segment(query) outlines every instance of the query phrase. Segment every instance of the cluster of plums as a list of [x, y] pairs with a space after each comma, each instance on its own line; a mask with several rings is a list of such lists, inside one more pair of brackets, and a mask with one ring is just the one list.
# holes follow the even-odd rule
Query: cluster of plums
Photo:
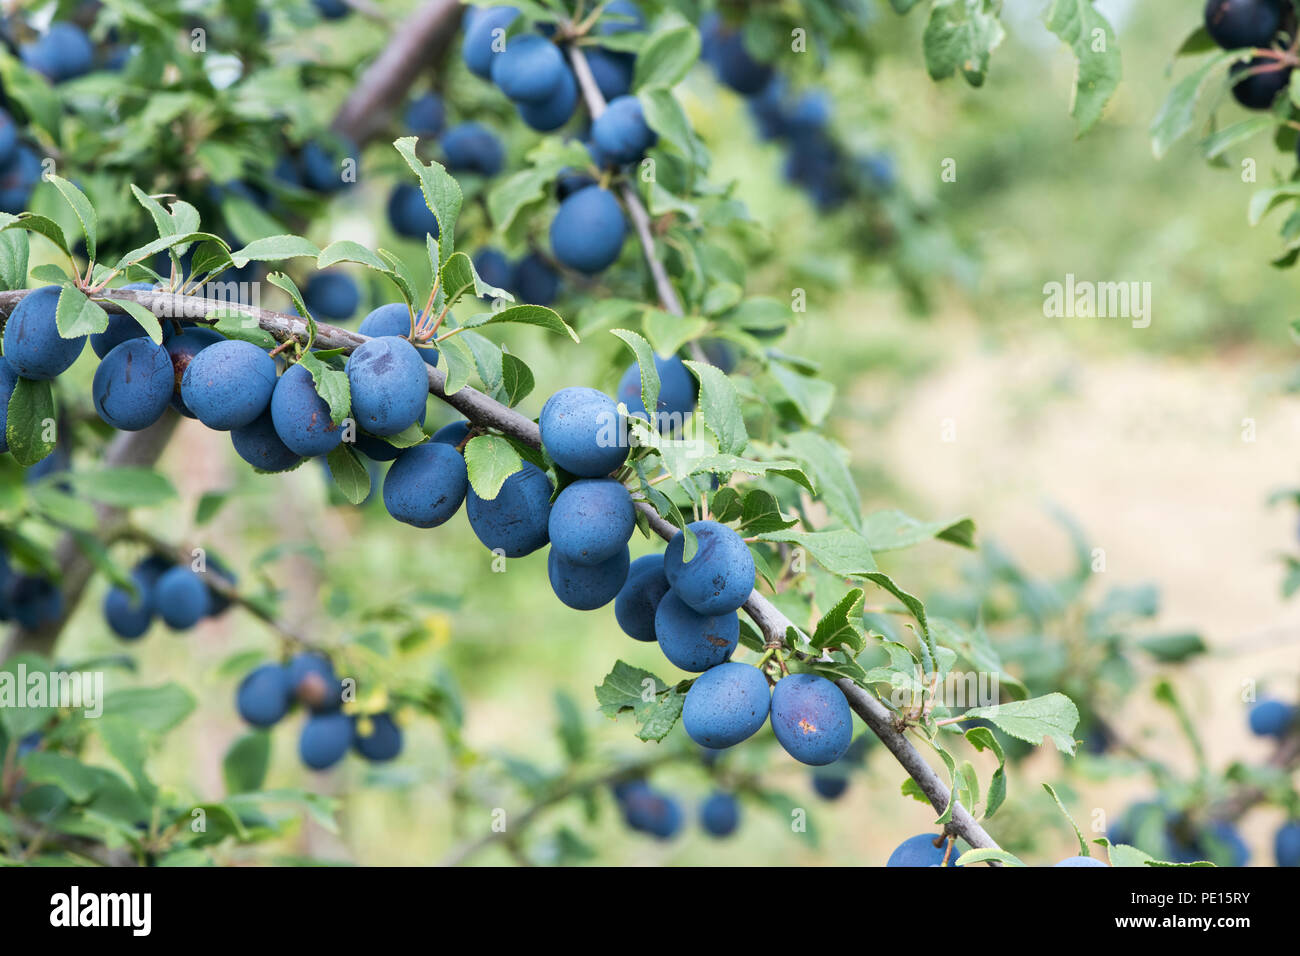
[[106, 594], [103, 603], [103, 616], [111, 631], [123, 640], [134, 640], [143, 636], [158, 618], [174, 631], [188, 630], [204, 619], [220, 616], [229, 608], [231, 601], [222, 588], [212, 587], [212, 580], [217, 579], [227, 590], [236, 584], [235, 576], [214, 558], [209, 557], [200, 572], [188, 564], [179, 564], [164, 555], [152, 554], [139, 561], [130, 572], [131, 588], [114, 585]]
[[[655, 788], [645, 780], [640, 778], [616, 783], [612, 789], [624, 821], [631, 830], [663, 840], [671, 839], [680, 833], [685, 821], [685, 813], [678, 799]], [[735, 795], [725, 790], [719, 789], [712, 792], [700, 805], [698, 815], [701, 828], [709, 835], [716, 838], [725, 838], [735, 832], [740, 822], [740, 805]]]
[[295, 655], [285, 663], [269, 663], [258, 666], [244, 677], [236, 690], [236, 707], [240, 717], [253, 727], [265, 729], [278, 724], [297, 702], [302, 704], [307, 714], [299, 739], [299, 754], [303, 764], [314, 770], [324, 770], [336, 765], [351, 748], [368, 761], [381, 762], [394, 759], [401, 752], [403, 740], [401, 729], [389, 712], [351, 716], [343, 711], [343, 682], [339, 679], [329, 658], [321, 654], [304, 652]]
[[[578, 84], [561, 46], [541, 32], [509, 31], [520, 14], [514, 6], [498, 6], [472, 9], [467, 15], [462, 52], [468, 70], [492, 82], [514, 103], [525, 124], [545, 133], [559, 129], [573, 117], [581, 97]], [[618, 259], [627, 233], [627, 220], [615, 194], [584, 172], [575, 171], [562, 177], [557, 185], [560, 204], [549, 230], [551, 249], [556, 261], [585, 275], [600, 274]], [[638, 161], [658, 138], [646, 121], [640, 100], [629, 93], [634, 67], [634, 54], [585, 45], [581, 51], [608, 106], [592, 121], [586, 145], [595, 169], [616, 170]], [[644, 18], [634, 2], [615, 0], [604, 7], [597, 31], [605, 36], [644, 28]]]
[[485, 247], [474, 255], [473, 260], [477, 272], [484, 281], [498, 288], [512, 293], [518, 301], [545, 306], [551, 305], [559, 293], [561, 277], [545, 257], [534, 251], [530, 251], [512, 263], [503, 252], [493, 247]]
[[[1265, 49], [1281, 50], [1284, 39], [1294, 34], [1296, 27], [1295, 13], [1291, 4], [1282, 0], [1206, 0], [1204, 11], [1205, 28], [1212, 40], [1226, 50]], [[1292, 70], [1272, 56], [1262, 55], [1234, 64], [1230, 70], [1231, 75], [1239, 78], [1232, 86], [1232, 94], [1242, 106], [1251, 109], [1268, 109], [1281, 91], [1288, 87]]]
[[1249, 861], [1250, 851], [1237, 829], [1232, 823], [1222, 820], [1196, 821], [1159, 801], [1134, 803], [1110, 829], [1107, 835], [1111, 843], [1132, 845], [1150, 854], [1157, 859], [1177, 863], [1190, 863], [1209, 860], [1220, 865], [1243, 866]]
[[0, 545], [0, 620], [16, 622], [30, 631], [59, 619], [63, 613], [64, 601], [62, 592], [56, 583], [44, 576], [27, 574], [13, 568], [10, 564], [7, 552]]

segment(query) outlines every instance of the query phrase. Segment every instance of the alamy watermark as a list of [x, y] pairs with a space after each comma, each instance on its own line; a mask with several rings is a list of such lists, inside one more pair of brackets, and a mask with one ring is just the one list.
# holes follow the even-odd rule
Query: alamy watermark
[[13, 671], [0, 671], [0, 708], [44, 708], [81, 709], [86, 719], [102, 717], [104, 675], [102, 671], [81, 672], [28, 670], [26, 664], [20, 662]]
[[1145, 329], [1151, 324], [1152, 312], [1151, 282], [1097, 282], [1076, 279], [1073, 273], [1067, 273], [1064, 282], [1050, 281], [1043, 286], [1044, 303], [1043, 312], [1046, 318], [1129, 318], [1133, 328]]

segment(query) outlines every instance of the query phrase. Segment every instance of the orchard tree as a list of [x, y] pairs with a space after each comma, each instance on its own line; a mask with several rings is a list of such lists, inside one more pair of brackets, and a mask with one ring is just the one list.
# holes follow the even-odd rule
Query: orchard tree
[[[309, 770], [334, 768], [351, 752], [374, 764], [401, 758], [405, 739], [437, 728], [462, 755], [460, 695], [403, 667], [404, 640], [298, 632], [283, 622], [284, 583], [259, 581], [237, 557], [159, 532], [134, 514], [176, 494], [155, 465], [182, 417], [229, 436], [234, 455], [269, 480], [319, 458], [343, 501], [358, 507], [376, 493], [391, 520], [430, 530], [464, 516], [496, 569], [517, 562], [568, 609], [605, 615], [611, 636], [608, 673], [591, 675], [597, 707], [639, 740], [636, 759], [604, 760], [589, 745], [582, 704], [560, 699], [564, 769], [528, 782], [531, 805], [498, 828], [480, 806], [471, 837], [447, 863], [499, 842], [520, 861], [581, 859], [581, 836], [560, 830], [548, 847], [525, 841], [529, 826], [554, 805], [610, 792], [628, 827], [666, 840], [680, 830], [687, 813], [652, 777], [668, 761], [698, 765], [711, 782], [699, 823], [718, 839], [736, 832], [751, 801], [797, 817], [801, 807], [732, 755], [775, 744], [810, 772], [816, 794], [835, 800], [864, 761], [902, 767], [905, 793], [933, 807], [934, 830], [902, 840], [889, 866], [1021, 864], [984, 829], [1006, 799], [1012, 744], [1075, 751], [1079, 710], [1059, 685], [1031, 687], [1008, 672], [980, 617], [937, 616], [877, 559], [931, 541], [974, 548], [972, 520], [921, 521], [894, 509], [863, 514], [845, 452], [825, 431], [834, 393], [812, 359], [791, 353], [807, 290], [753, 287], [758, 228], [731, 187], [712, 178], [707, 137], [693, 127], [676, 91], [707, 67], [721, 87], [745, 97], [758, 135], [788, 144], [787, 178], [825, 215], [860, 216], [862, 251], [887, 255], [933, 227], [896, 182], [883, 155], [858, 155], [836, 132], [816, 68], [838, 48], [862, 48], [867, 23], [856, 4], [520, 3], [509, 6], [422, 2], [399, 24], [365, 3], [257, 4], [232, 0], [196, 15], [187, 4], [49, 4], [54, 22], [6, 21], [0, 251], [6, 470], [0, 610], [11, 623], [0, 691], [17, 692], [19, 675], [101, 671], [117, 662], [68, 660], [59, 639], [95, 577], [107, 579], [103, 620], [122, 641], [140, 641], [157, 623], [184, 632], [217, 615], [247, 614], [265, 626], [268, 651], [227, 661], [235, 711], [253, 729], [225, 754], [225, 795], [198, 799], [152, 779], [147, 756], [195, 707], [191, 691], [176, 684], [111, 690], [94, 718], [56, 697], [0, 710], [0, 837], [7, 858], [134, 863], [201, 863], [220, 845], [271, 839], [293, 821], [287, 802], [330, 824], [334, 803], [311, 788], [264, 790], [272, 728], [299, 709], [298, 755]], [[979, 83], [1001, 35], [992, 3], [934, 2], [923, 44], [929, 73]], [[1080, 60], [1073, 112], [1086, 131], [1119, 77], [1112, 33], [1089, 3], [1054, 3], [1047, 23]], [[545, 397], [510, 336], [519, 324], [552, 333], [568, 350], [625, 349], [615, 395], [576, 381]], [[332, 237], [329, 211], [375, 181], [394, 248]], [[1078, 854], [1057, 865], [1131, 865], [1183, 858], [1082, 836]], [[685, 677], [664, 677], [619, 660], [617, 630], [658, 648]], [[348, 51], [338, 59], [291, 54], [302, 29]], [[968, 697], [958, 687], [976, 674], [997, 678], [992, 698]], [[896, 259], [898, 282], [919, 298], [923, 275]], [[425, 428], [430, 396], [461, 419]], [[1294, 740], [1294, 715], [1264, 719], [1270, 733]], [[380, 301], [353, 330], [344, 326], [369, 295]], [[398, 631], [417, 611], [399, 606], [389, 619]], [[997, 765], [981, 779], [972, 757]], [[205, 496], [198, 519], [221, 506]]]

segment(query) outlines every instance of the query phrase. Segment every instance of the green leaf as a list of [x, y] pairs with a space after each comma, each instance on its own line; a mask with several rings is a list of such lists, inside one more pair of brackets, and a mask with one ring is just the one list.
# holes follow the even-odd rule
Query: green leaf
[[1174, 633], [1170, 634], [1149, 636], [1138, 640], [1138, 646], [1162, 663], [1178, 663], [1209, 650], [1201, 635], [1194, 633]]
[[823, 532], [804, 532], [792, 530], [773, 531], [758, 535], [761, 540], [791, 543], [805, 548], [816, 561], [833, 574], [843, 576], [868, 576], [875, 572], [876, 565], [867, 541], [855, 532], [843, 529]]
[[17, 219], [7, 224], [3, 229], [8, 230], [13, 229], [36, 233], [45, 237], [55, 244], [57, 248], [70, 257], [71, 253], [65, 236], [60, 226], [52, 220], [46, 217], [28, 213], [22, 213]]
[[1059, 797], [1052, 786], [1048, 783], [1042, 783], [1043, 788], [1052, 798], [1061, 813], [1069, 823], [1075, 833], [1080, 849], [1079, 855], [1086, 857], [1090, 856], [1089, 848], [1080, 828]]
[[9, 400], [6, 427], [6, 439], [15, 461], [27, 468], [54, 452], [56, 420], [52, 382], [31, 380], [18, 377]]
[[77, 493], [90, 500], [121, 508], [133, 508], [160, 504], [176, 498], [176, 490], [168, 478], [151, 469], [136, 467], [78, 469], [63, 476], [63, 480], [70, 481]]
[[326, 461], [332, 480], [347, 500], [355, 506], [364, 502], [370, 493], [371, 484], [368, 470], [355, 450], [347, 443], [341, 443], [329, 452]]
[[933, 538], [946, 541], [968, 548], [974, 548], [974, 524], [970, 517], [938, 522], [922, 522], [895, 509], [871, 513], [863, 519], [862, 532], [869, 542], [874, 552], [904, 549]]
[[633, 331], [622, 329], [613, 329], [612, 333], [626, 343], [632, 350], [640, 369], [641, 391], [642, 403], [647, 410], [657, 409], [660, 383], [653, 351], [645, 338]]
[[502, 365], [500, 387], [497, 391], [497, 396], [509, 407], [514, 407], [531, 393], [535, 386], [535, 380], [530, 368], [518, 357], [510, 353], [503, 353], [501, 357]]
[[443, 166], [435, 162], [427, 165], [421, 162], [416, 154], [417, 137], [403, 137], [394, 142], [395, 148], [419, 178], [426, 203], [439, 224], [439, 265], [444, 264], [454, 251], [454, 233], [462, 202], [462, 193], [459, 185]]
[[81, 225], [86, 244], [88, 256], [91, 261], [96, 260], [97, 234], [97, 216], [93, 206], [85, 195], [76, 185], [61, 177], [51, 173], [45, 177], [58, 191], [72, 209]]
[[259, 790], [264, 784], [270, 761], [271, 737], [264, 729], [247, 733], [237, 739], [224, 756], [222, 766], [227, 793], [245, 793]]
[[1007, 734], [1038, 746], [1046, 736], [1061, 752], [1073, 755], [1075, 751], [1074, 731], [1079, 721], [1078, 710], [1072, 701], [1063, 694], [1054, 692], [1043, 696], [986, 707], [971, 708], [964, 713], [963, 719], [985, 717]]
[[846, 454], [842, 449], [823, 436], [814, 432], [797, 432], [785, 436], [784, 443], [789, 454], [802, 461], [811, 475], [823, 502], [832, 513], [856, 531], [863, 529], [859, 495], [846, 461]]
[[983, 819], [991, 818], [1005, 800], [1006, 792], [1005, 755], [1002, 747], [991, 731], [985, 727], [974, 727], [965, 732], [966, 740], [978, 751], [992, 751], [999, 765], [990, 779]]
[[1119, 48], [1114, 32], [1109, 23], [1093, 5], [1092, 0], [1056, 0], [1044, 16], [1047, 28], [1071, 48], [1076, 60], [1076, 71], [1070, 112], [1078, 122], [1080, 137], [1088, 132], [1100, 117], [1106, 104], [1119, 85], [1122, 70]]
[[717, 439], [720, 451], [725, 454], [742, 454], [749, 441], [743, 418], [740, 399], [735, 387], [724, 372], [710, 364], [687, 360], [684, 364], [692, 371], [700, 385], [698, 407], [703, 416], [705, 424]]
[[322, 251], [317, 258], [317, 269], [325, 269], [340, 262], [354, 262], [386, 274], [390, 271], [383, 261], [373, 252], [361, 244], [346, 240], [334, 241]]
[[150, 309], [132, 300], [114, 298], [110, 300], [120, 307], [137, 322], [155, 344], [161, 344], [163, 335], [162, 329], [158, 319]]
[[470, 440], [465, 447], [464, 454], [470, 483], [477, 495], [484, 500], [495, 499], [506, 479], [522, 467], [521, 459], [512, 444], [503, 437], [495, 435], [479, 435]]
[[1216, 69], [1239, 57], [1240, 53], [1228, 51], [1211, 58], [1177, 83], [1170, 91], [1150, 127], [1153, 153], [1157, 159], [1162, 158], [1172, 144], [1190, 129], [1194, 121], [1196, 102], [1205, 79]]
[[30, 242], [27, 232], [22, 230], [0, 230], [0, 291], [14, 291], [26, 288], [27, 282]]
[[865, 592], [859, 588], [854, 588], [820, 619], [811, 640], [812, 646], [820, 649], [829, 648], [836, 649], [844, 647], [849, 654], [855, 657], [865, 649], [862, 624], [862, 612]]
[[349, 380], [345, 372], [329, 367], [314, 353], [304, 351], [299, 361], [313, 377], [315, 389], [320, 397], [326, 402], [330, 409], [332, 422], [339, 426], [351, 413], [351, 400]]
[[1004, 38], [1004, 31], [997, 17], [998, 4], [992, 0], [936, 0], [922, 37], [923, 51], [927, 69], [932, 79], [941, 80], [949, 77], [959, 70], [971, 86], [981, 86], [987, 74], [991, 54]]
[[[724, 520], [740, 519], [740, 527], [747, 536], [782, 530], [792, 527], [798, 523], [798, 518], [784, 516], [775, 496], [763, 489], [753, 489], [746, 493], [737, 514], [733, 517]], [[710, 510], [716, 517], [719, 513], [717, 509], [717, 496]], [[730, 491], [735, 494], [734, 489], [724, 487], [719, 493]], [[717, 518], [720, 522], [725, 519]]]
[[689, 25], [680, 25], [660, 29], [647, 40], [636, 57], [632, 87], [633, 91], [658, 87], [672, 87], [682, 80], [699, 57], [701, 44], [699, 36], [695, 28]]
[[88, 299], [80, 290], [71, 285], [65, 285], [60, 293], [56, 310], [56, 323], [60, 336], [64, 338], [75, 338], [104, 331], [108, 324], [108, 316], [102, 307]]
[[494, 312], [483, 313], [473, 316], [465, 324], [465, 328], [479, 328], [489, 325], [508, 323], [525, 324], [539, 327], [555, 333], [568, 335], [575, 343], [580, 341], [579, 336], [554, 310], [543, 306], [527, 304], [510, 306]]
[[249, 342], [269, 352], [279, 344], [274, 336], [259, 325], [255, 317], [249, 313], [241, 311], [237, 306], [233, 305], [227, 308], [216, 308], [207, 314], [206, 319], [216, 320], [211, 327], [225, 338]]
[[147, 731], [159, 735], [165, 734], [181, 723], [194, 710], [196, 703], [190, 692], [173, 682], [154, 688], [135, 688], [109, 692], [105, 697], [103, 705], [105, 715], [132, 721]]
[[1216, 158], [1232, 146], [1259, 133], [1275, 128], [1278, 123], [1277, 119], [1269, 114], [1254, 116], [1216, 131], [1202, 140], [1199, 146], [1207, 160]]
[[87, 766], [70, 756], [43, 750], [36, 750], [26, 755], [22, 763], [27, 784], [33, 787], [45, 784], [56, 786], [65, 793], [72, 802], [79, 804], [89, 801], [100, 785], [102, 778], [96, 768]]
[[1023, 867], [1027, 865], [1016, 856], [1005, 850], [992, 848], [970, 849], [962, 855], [952, 864], [958, 866], [970, 866], [982, 862], [997, 861], [1010, 866]]
[[602, 713], [613, 719], [626, 710], [632, 710], [635, 718], [642, 725], [638, 735], [642, 740], [660, 740], [670, 731], [681, 713], [685, 692], [680, 684], [670, 688], [650, 672], [629, 665], [619, 659], [595, 691]]
[[317, 260], [323, 254], [317, 246], [304, 238], [293, 235], [276, 235], [252, 241], [242, 249], [229, 253], [236, 268], [242, 268], [250, 261], [278, 261], [298, 257], [309, 257]]

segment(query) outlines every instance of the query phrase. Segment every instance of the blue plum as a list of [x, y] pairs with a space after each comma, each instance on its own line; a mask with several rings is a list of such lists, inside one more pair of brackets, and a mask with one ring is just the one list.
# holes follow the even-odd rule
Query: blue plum
[[1256, 736], [1271, 736], [1280, 737], [1284, 735], [1294, 721], [1296, 714], [1295, 708], [1282, 701], [1274, 699], [1266, 699], [1258, 702], [1251, 708], [1248, 719], [1250, 729]]
[[1300, 821], [1292, 820], [1282, 825], [1276, 833], [1274, 843], [1275, 858], [1279, 867], [1300, 867]]
[[633, 59], [621, 53], [600, 48], [596, 48], [585, 51], [587, 62], [603, 98], [608, 102], [625, 95], [630, 91], [633, 75]]
[[312, 0], [322, 18], [329, 20], [341, 19], [349, 15], [352, 11], [351, 6], [343, 0]]
[[446, 161], [446, 168], [453, 172], [469, 172], [491, 177], [500, 172], [505, 162], [504, 148], [498, 137], [485, 127], [475, 122], [466, 122], [449, 129], [442, 134], [440, 141]]
[[164, 339], [164, 347], [167, 351], [173, 365], [173, 389], [171, 399], [172, 407], [188, 418], [196, 417], [184, 402], [182, 394], [182, 385], [185, 373], [191, 361], [203, 350], [213, 344], [224, 341], [222, 336], [210, 328], [189, 325], [180, 332]]
[[489, 79], [494, 58], [494, 41], [504, 37], [504, 31], [518, 16], [518, 10], [510, 5], [489, 7], [474, 7], [466, 11], [462, 47], [462, 56], [469, 70], [483, 79]]
[[[145, 330], [130, 314], [109, 314], [109, 321], [106, 331], [90, 335], [89, 340], [92, 349], [98, 357], [103, 358], [116, 346], [129, 339], [147, 337]], [[154, 286], [147, 282], [137, 282], [122, 286], [122, 290], [143, 291], [154, 291]], [[170, 330], [170, 322], [162, 326], [165, 338]]]
[[635, 32], [644, 28], [645, 24], [644, 16], [634, 0], [611, 0], [603, 9], [597, 32], [604, 36], [610, 36], [628, 32]]
[[102, 420], [113, 427], [125, 431], [138, 431], [155, 423], [167, 410], [171, 401], [174, 384], [172, 363], [167, 351], [147, 338], [132, 338], [117, 346], [106, 355], [97, 368], [92, 382], [92, 395], [95, 407]]
[[339, 762], [346, 754], [353, 742], [354, 730], [352, 718], [342, 713], [328, 713], [311, 715], [303, 725], [299, 742], [299, 756], [305, 765], [314, 770], [325, 770]]
[[136, 594], [121, 586], [114, 586], [106, 593], [103, 603], [103, 612], [106, 622], [115, 635], [125, 640], [133, 640], [143, 635], [151, 625], [155, 615], [156, 605], [156, 586], [163, 569], [157, 566], [162, 559], [145, 559], [134, 568], [130, 575]]
[[302, 291], [304, 303], [313, 316], [320, 316], [335, 321], [342, 321], [351, 317], [360, 305], [361, 296], [359, 287], [352, 277], [343, 272], [330, 270], [313, 274]]
[[701, 806], [700, 815], [701, 826], [710, 835], [718, 838], [729, 836], [737, 829], [739, 822], [739, 805], [734, 795], [725, 791], [714, 791]]
[[535, 33], [521, 33], [507, 39], [500, 50], [492, 54], [490, 69], [491, 79], [511, 101], [534, 103], [545, 101], [555, 93], [567, 69], [563, 56], [556, 45], [544, 37]]
[[553, 591], [559, 600], [568, 607], [578, 610], [594, 610], [604, 606], [614, 599], [626, 580], [630, 564], [628, 549], [624, 546], [617, 554], [596, 565], [581, 565], [570, 562], [559, 555], [553, 547], [548, 554], [548, 575]]
[[718, 615], [738, 610], [748, 598], [753, 588], [755, 569], [753, 557], [743, 539], [732, 529], [711, 520], [693, 522], [688, 526], [697, 539], [697, 549], [689, 562], [683, 562], [685, 535], [679, 530], [669, 543], [665, 553], [665, 572], [671, 586], [684, 603], [701, 614]]
[[410, 101], [403, 114], [404, 123], [408, 131], [414, 135], [424, 138], [435, 138], [441, 131], [445, 123], [445, 109], [442, 99], [435, 92], [428, 92]]
[[157, 613], [172, 630], [188, 630], [211, 612], [211, 593], [200, 575], [187, 566], [179, 565], [168, 570], [159, 577], [154, 590]]
[[[935, 843], [936, 836], [932, 834], [921, 834], [907, 839], [892, 852], [886, 863], [886, 867], [929, 867], [942, 866], [946, 847], [946, 841], [942, 842], [936, 848]], [[954, 847], [950, 859], [957, 859], [956, 847]]]
[[433, 433], [431, 441], [460, 446], [469, 435], [470, 425], [468, 421], [462, 420], [443, 426]]
[[[411, 329], [411, 309], [404, 303], [391, 303], [376, 308], [363, 319], [358, 328], [360, 334], [371, 337], [388, 336], [395, 336], [409, 340]], [[416, 347], [426, 364], [436, 365], [439, 350], [432, 347]]]
[[41, 181], [43, 170], [42, 160], [39, 155], [27, 146], [19, 144], [10, 159], [0, 166], [0, 211], [16, 214], [24, 211], [35, 185]]
[[378, 713], [365, 718], [369, 723], [369, 733], [364, 735], [361, 732], [363, 726], [362, 721], [358, 719], [354, 732], [354, 749], [363, 757], [372, 762], [382, 762], [394, 759], [401, 753], [403, 739], [401, 730], [388, 713]]
[[63, 615], [64, 599], [61, 589], [53, 582], [43, 577], [24, 574], [11, 574], [5, 583], [5, 603], [13, 620], [26, 630], [35, 630], [55, 622]]
[[261, 728], [273, 726], [285, 716], [294, 700], [287, 667], [278, 663], [267, 663], [256, 668], [244, 677], [236, 690], [236, 708], [241, 718], [250, 725]]
[[18, 143], [18, 130], [11, 115], [6, 110], [0, 109], [0, 167], [7, 165], [14, 158]]
[[326, 194], [337, 192], [352, 183], [344, 177], [344, 162], [355, 161], [357, 150], [353, 144], [342, 140], [321, 141], [311, 140], [304, 145], [299, 155], [299, 167], [303, 183], [307, 188]]
[[852, 736], [852, 713], [842, 691], [826, 678], [810, 674], [791, 674], [778, 681], [771, 698], [771, 724], [776, 737], [786, 751], [797, 760], [808, 765], [821, 766], [837, 761], [847, 752]]
[[86, 74], [94, 67], [94, 48], [86, 32], [74, 23], [55, 21], [46, 32], [34, 42], [22, 47], [21, 56], [24, 63], [53, 82], [58, 83]]
[[544, 405], [539, 418], [539, 428], [543, 446], [554, 462], [573, 475], [589, 478], [603, 477], [621, 466], [629, 453], [625, 424], [613, 399], [598, 390], [584, 387], [568, 387], [555, 392]]
[[523, 303], [550, 306], [558, 296], [560, 276], [543, 257], [535, 253], [529, 253], [515, 265], [510, 285], [518, 300]]
[[1266, 57], [1254, 57], [1248, 61], [1234, 63], [1229, 70], [1230, 77], [1235, 77], [1231, 90], [1233, 96], [1244, 108], [1261, 110], [1269, 108], [1282, 90], [1289, 85], [1291, 69], [1270, 69], [1254, 72], [1264, 67], [1276, 67], [1277, 60]]
[[292, 694], [314, 712], [320, 713], [336, 711], [342, 704], [342, 686], [328, 657], [314, 652], [304, 652], [293, 656], [287, 666], [288, 683]]
[[283, 472], [294, 468], [302, 461], [302, 457], [287, 446], [276, 431], [269, 404], [260, 415], [249, 424], [231, 431], [232, 444], [239, 456], [250, 465], [263, 472]]
[[814, 771], [811, 776], [812, 786], [817, 795], [827, 800], [837, 800], [847, 791], [849, 780], [848, 776], [838, 773], [828, 773]]
[[86, 341], [85, 335], [64, 339], [58, 332], [55, 317], [61, 290], [59, 286], [45, 286], [26, 295], [14, 309], [5, 325], [3, 339], [3, 354], [14, 372], [21, 377], [36, 380], [51, 380], [70, 368], [83, 349]]
[[387, 204], [387, 213], [391, 227], [398, 235], [424, 241], [428, 235], [436, 239], [440, 234], [438, 222], [425, 200], [423, 192], [419, 186], [407, 183], [400, 183], [394, 187]]
[[[472, 488], [468, 492], [466, 504], [467, 516], [472, 529], [482, 544], [493, 551], [499, 550], [508, 558], [520, 557], [536, 551], [549, 542], [548, 524], [551, 508], [552, 485], [546, 473], [533, 464], [525, 462], [518, 471], [508, 477], [495, 498], [490, 500], [481, 499]], [[436, 433], [433, 441], [440, 441]]]
[[600, 564], [625, 549], [635, 527], [635, 509], [625, 485], [611, 479], [583, 479], [572, 483], [561, 491], [552, 505], [548, 522], [548, 532], [553, 551], [568, 562], [588, 566]]
[[[655, 356], [656, 372], [660, 380], [660, 390], [656, 404], [655, 425], [661, 433], [678, 434], [696, 407], [696, 380], [684, 363], [677, 355], [666, 357]], [[627, 408], [630, 414], [649, 420], [641, 394], [641, 372], [639, 363], [634, 363], [625, 370], [618, 386], [617, 397]]]
[[624, 95], [611, 100], [604, 111], [592, 122], [592, 139], [601, 152], [616, 164], [625, 164], [635, 162], [657, 141], [657, 134], [647, 125], [641, 101], [635, 95]]
[[1101, 860], [1090, 856], [1080, 856], [1076, 855], [1063, 859], [1052, 866], [1057, 867], [1074, 868], [1083, 867], [1107, 867], [1107, 864]]
[[723, 83], [742, 95], [751, 96], [760, 93], [771, 80], [773, 73], [772, 67], [755, 60], [747, 50], [740, 32], [723, 30], [717, 37], [712, 60], [717, 75]]
[[421, 528], [436, 527], [451, 518], [461, 506], [469, 486], [464, 458], [454, 447], [443, 443], [430, 442], [405, 449], [391, 465], [383, 483], [383, 500], [388, 511], [396, 520]]
[[270, 409], [275, 430], [284, 444], [293, 452], [304, 457], [313, 457], [329, 453], [341, 443], [342, 429], [332, 421], [329, 405], [317, 393], [311, 373], [301, 365], [295, 364], [280, 376], [272, 395]]
[[540, 132], [550, 132], [563, 126], [572, 116], [579, 100], [579, 90], [577, 82], [567, 65], [562, 68], [559, 82], [554, 90], [547, 98], [533, 102], [520, 101], [517, 105], [520, 117], [531, 128]]
[[716, 616], [700, 615], [682, 602], [673, 591], [669, 590], [659, 603], [655, 616], [655, 632], [660, 648], [668, 660], [680, 669], [692, 672], [703, 672], [728, 660], [737, 647], [739, 635], [739, 619], [734, 612]]
[[407, 340], [391, 336], [371, 338], [353, 352], [346, 367], [351, 393], [353, 415], [358, 425], [373, 435], [385, 437], [400, 433], [419, 419], [427, 406], [429, 383], [427, 367], [419, 351]]
[[723, 749], [742, 742], [760, 729], [769, 716], [770, 696], [767, 679], [759, 669], [749, 664], [729, 661], [710, 669], [696, 678], [687, 692], [682, 713], [683, 728], [695, 743], [712, 750]]
[[627, 790], [622, 801], [625, 822], [631, 829], [651, 835], [663, 840], [670, 839], [681, 829], [684, 816], [680, 804], [674, 799], [653, 789], [648, 785], [643, 783]]
[[587, 275], [594, 275], [606, 269], [618, 259], [626, 236], [627, 226], [623, 211], [613, 193], [603, 187], [591, 185], [574, 192], [562, 201], [549, 229], [550, 244], [555, 258], [563, 264]]
[[1206, 0], [1204, 11], [1204, 25], [1211, 38], [1222, 48], [1231, 50], [1249, 47], [1265, 47], [1269, 44], [1282, 25], [1282, 3], [1278, 0]]
[[[472, 259], [475, 269], [482, 280], [492, 286], [509, 291], [511, 284], [511, 271], [509, 263], [505, 255], [498, 249], [491, 247], [485, 247], [476, 252]], [[484, 298], [491, 298], [485, 295]]]
[[217, 430], [231, 430], [249, 425], [267, 410], [277, 382], [276, 361], [259, 347], [249, 342], [237, 340], [225, 340], [203, 349], [188, 365], [182, 379], [182, 400], [204, 425]]
[[640, 557], [631, 563], [627, 580], [615, 600], [615, 616], [622, 630], [636, 641], [649, 642], [656, 640], [655, 625], [656, 612], [669, 587], [663, 568], [663, 554], [653, 554]]

